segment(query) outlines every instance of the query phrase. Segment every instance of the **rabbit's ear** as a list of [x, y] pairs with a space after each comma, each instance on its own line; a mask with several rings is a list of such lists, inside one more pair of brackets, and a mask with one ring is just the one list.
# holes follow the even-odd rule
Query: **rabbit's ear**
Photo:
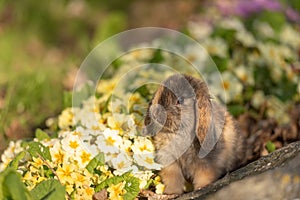
[[225, 122], [225, 117], [226, 111], [220, 106], [214, 102], [211, 101], [210, 97], [199, 92], [205, 92], [201, 90], [197, 93], [196, 120], [196, 135], [200, 143], [200, 147], [199, 157], [202, 158], [206, 156], [210, 152], [211, 152], [220, 138], [222, 133]]

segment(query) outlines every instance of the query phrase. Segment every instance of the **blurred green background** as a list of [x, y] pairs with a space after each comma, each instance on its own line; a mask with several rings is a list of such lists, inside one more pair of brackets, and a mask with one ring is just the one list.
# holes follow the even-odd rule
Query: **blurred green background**
[[[180, 30], [184, 30], [188, 21], [198, 17], [206, 6], [211, 6], [211, 1], [182, 0], [155, 0], [151, 1], [143, 0], [104, 0], [100, 1], [92, 0], [58, 0], [44, 1], [28, 0], [18, 1], [0, 0], [0, 153], [5, 147], [8, 140], [31, 137], [36, 127], [44, 127], [46, 118], [59, 114], [63, 107], [64, 91], [71, 89], [78, 68], [83, 60], [94, 47], [102, 41], [112, 35], [131, 28], [147, 26], [158, 26]], [[281, 0], [288, 5], [299, 11], [300, 7], [299, 0]], [[231, 4], [232, 0], [221, 1]]]
[[[98, 43], [112, 35], [130, 28], [145, 26], [159, 26], [177, 29], [181, 29], [192, 14], [198, 12], [201, 2], [191, 0], [185, 1], [169, 1], [105, 0], [101, 1], [65, 0], [40, 1], [32, 0], [14, 1], [0, 0], [0, 7], [0, 153], [5, 147], [8, 140], [31, 137], [36, 127], [44, 127], [46, 118], [57, 115], [63, 108], [63, 91], [71, 89], [76, 74], [76, 70], [87, 55]], [[172, 13], [164, 11], [172, 5]]]

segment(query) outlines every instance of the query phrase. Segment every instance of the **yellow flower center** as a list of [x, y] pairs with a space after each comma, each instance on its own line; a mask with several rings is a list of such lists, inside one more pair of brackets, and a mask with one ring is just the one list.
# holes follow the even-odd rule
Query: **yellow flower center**
[[65, 176], [70, 176], [71, 175], [71, 171], [69, 167], [68, 167], [63, 171], [65, 172]]
[[77, 174], [76, 179], [77, 182], [82, 183], [85, 181], [85, 177], [80, 174]]
[[85, 191], [87, 195], [92, 196], [94, 193], [94, 189], [92, 188], [86, 188]]
[[223, 88], [226, 90], [228, 90], [230, 86], [230, 83], [228, 81], [224, 81], [223, 84]]
[[58, 153], [54, 154], [55, 159], [60, 163], [62, 163], [64, 158], [64, 152], [63, 154], [60, 150]]
[[148, 164], [153, 164], [154, 162], [152, 158], [147, 157], [145, 160]]
[[246, 74], [244, 74], [241, 76], [241, 80], [245, 82], [249, 79], [248, 78]]
[[70, 147], [74, 149], [75, 149], [80, 145], [76, 142], [78, 141], [70, 141], [69, 144]]
[[123, 160], [122, 162], [118, 163], [118, 168], [121, 169], [125, 166], [125, 164]]
[[123, 189], [125, 185], [125, 183], [123, 182], [120, 183], [115, 185], [111, 185], [107, 190], [109, 193], [109, 197], [112, 199], [120, 199], [123, 197], [121, 196], [125, 194], [125, 190]]
[[73, 132], [73, 135], [77, 136], [76, 135], [81, 137], [82, 135], [82, 133], [78, 131], [74, 131], [76, 132]]
[[106, 138], [105, 143], [106, 141], [106, 145], [113, 146], [116, 140], [115, 141], [112, 137], [108, 136], [110, 137]]
[[82, 161], [82, 163], [84, 163], [90, 161], [90, 156], [92, 156], [88, 153], [83, 151], [80, 157]]
[[142, 152], [148, 149], [147, 148], [147, 147], [144, 143], [144, 145], [139, 147], [140, 151], [142, 151]]

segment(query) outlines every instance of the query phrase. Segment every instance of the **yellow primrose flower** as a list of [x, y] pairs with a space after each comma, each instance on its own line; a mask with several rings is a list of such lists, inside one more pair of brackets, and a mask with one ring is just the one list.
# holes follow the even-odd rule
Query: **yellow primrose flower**
[[121, 183], [115, 185], [111, 185], [107, 190], [109, 193], [109, 199], [114, 200], [123, 200], [123, 196], [126, 192], [125, 188], [124, 190], [125, 184], [125, 182], [121, 182]]
[[155, 186], [156, 190], [155, 188], [155, 193], [159, 194], [163, 194], [165, 187], [165, 185], [161, 183], [160, 183]]
[[84, 189], [85, 192], [88, 197], [92, 197], [92, 196], [94, 193], [94, 188], [92, 188], [88, 187]]
[[42, 160], [38, 157], [39, 158], [33, 157], [33, 159], [32, 157], [33, 161], [29, 161], [29, 163], [37, 169], [38, 169], [43, 166], [44, 163], [43, 160]]
[[141, 97], [143, 96], [139, 95], [141, 94], [136, 92], [132, 94], [131, 94], [129, 98], [128, 106], [128, 110], [130, 110], [134, 109], [136, 105], [139, 105], [145, 103], [145, 99]]
[[64, 162], [65, 152], [61, 150], [58, 150], [58, 152], [54, 153], [52, 157], [54, 163], [63, 163]]
[[69, 127], [74, 125], [74, 121], [73, 120], [74, 114], [72, 110], [72, 108], [66, 108], [66, 109], [62, 111], [63, 112], [59, 115], [58, 120], [58, 124], [59, 128], [64, 129], [69, 129]]
[[105, 95], [110, 94], [111, 94], [115, 88], [119, 80], [115, 78], [114, 79], [100, 80], [99, 85], [98, 83], [97, 89], [96, 89], [98, 93], [107, 94]]
[[76, 153], [75, 160], [79, 161], [78, 162], [79, 167], [81, 168], [85, 168], [85, 167], [89, 162], [92, 158], [92, 155], [88, 152], [84, 150], [80, 150], [82, 151], [79, 151]]
[[[66, 192], [69, 194], [70, 194], [74, 191], [73, 184], [65, 184], [66, 188]], [[68, 199], [67, 197], [66, 199]]]
[[84, 174], [79, 171], [75, 171], [75, 172], [71, 174], [71, 176], [74, 180], [74, 181], [76, 188], [83, 187], [83, 186], [87, 186], [91, 185], [90, 180], [90, 176], [86, 176], [86, 174]]
[[47, 179], [46, 178], [46, 177], [41, 176], [38, 174], [37, 173], [33, 174], [32, 171], [27, 171], [24, 176], [23, 178], [23, 182], [25, 182], [27, 186], [28, 189], [30, 190], [34, 188], [37, 184]]
[[75, 165], [73, 164], [63, 164], [62, 168], [60, 165], [56, 171], [57, 174], [60, 180], [63, 184], [67, 183], [72, 184], [74, 183], [74, 178], [73, 180], [72, 175], [76, 169]]
[[102, 172], [102, 176], [103, 175], [107, 178], [109, 178], [113, 176], [113, 175], [109, 169], [108, 171], [108, 166], [106, 165], [102, 165], [104, 166], [99, 166], [98, 169]]
[[92, 197], [95, 192], [94, 193], [94, 188], [88, 187], [85, 187], [81, 188], [77, 188], [76, 191], [75, 199], [77, 200], [81, 200], [92, 199]]

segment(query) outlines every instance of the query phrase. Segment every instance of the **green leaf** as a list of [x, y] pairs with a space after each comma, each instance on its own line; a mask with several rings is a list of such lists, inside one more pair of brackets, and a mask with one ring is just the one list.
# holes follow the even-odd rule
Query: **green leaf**
[[275, 31], [279, 31], [284, 24], [286, 23], [286, 19], [283, 13], [281, 12], [267, 11], [263, 11], [258, 18], [260, 20], [267, 22]]
[[97, 166], [101, 166], [105, 164], [105, 158], [103, 153], [100, 153], [92, 159], [88, 164], [86, 167], [86, 168], [90, 173], [94, 174], [94, 170], [95, 170]]
[[13, 168], [13, 169], [17, 170], [18, 166], [20, 160], [24, 158], [26, 154], [27, 153], [23, 151], [21, 152], [15, 156], [15, 158], [9, 163], [9, 167]]
[[127, 172], [122, 175], [109, 178], [102, 182], [95, 188], [95, 192], [98, 192], [105, 188], [107, 188], [111, 186], [111, 185], [115, 185], [120, 183], [124, 181], [126, 182], [124, 189], [126, 190], [126, 192], [123, 197], [124, 199], [125, 200], [130, 200], [135, 199], [139, 192], [139, 179], [135, 177], [132, 176], [131, 172]]
[[144, 189], [148, 189], [154, 182], [154, 181], [155, 180], [152, 179], [148, 180], [148, 181], [145, 187], [144, 188]]
[[52, 161], [51, 156], [49, 149], [49, 147], [45, 147], [44, 145], [39, 142], [32, 142], [28, 143], [28, 151], [32, 157], [38, 157], [40, 156], [46, 160]]
[[229, 112], [234, 116], [235, 116], [235, 117], [240, 115], [246, 111], [244, 106], [240, 105], [228, 105], [227, 107]]
[[64, 91], [63, 94], [63, 108], [71, 107], [72, 105], [72, 90], [71, 92], [69, 91]]
[[126, 182], [125, 187], [126, 192], [124, 196], [124, 200], [131, 200], [136, 198], [139, 193], [140, 189], [139, 191], [139, 179], [135, 177], [131, 176], [125, 179]]
[[160, 63], [164, 61], [164, 57], [163, 57], [161, 49], [157, 49], [154, 53], [153, 56], [149, 61], [149, 63]]
[[234, 30], [230, 28], [228, 28], [216, 27], [212, 35], [212, 37], [216, 38], [218, 37], [223, 38], [226, 42], [227, 40], [228, 44], [234, 44], [235, 34], [236, 34], [236, 30]]
[[110, 95], [107, 100], [108, 101], [105, 101], [101, 111], [101, 114], [103, 114], [107, 112], [108, 110], [109, 103], [110, 103], [112, 99], [112, 95]]
[[50, 137], [47, 133], [42, 130], [38, 128], [39, 129], [36, 129], [35, 133], [35, 137], [40, 141], [47, 139], [50, 139]]
[[266, 148], [268, 151], [270, 153], [276, 150], [276, 147], [274, 143], [270, 141], [269, 140], [266, 144]]
[[37, 200], [64, 200], [65, 198], [66, 191], [65, 190], [65, 186], [61, 185], [61, 183], [57, 180], [53, 179], [49, 179], [40, 183], [33, 189], [30, 192], [33, 198]]
[[221, 58], [217, 56], [213, 56], [213, 60], [215, 63], [217, 67], [220, 72], [223, 72], [227, 70], [228, 60], [223, 58]]
[[7, 200], [11, 199], [16, 200], [33, 200], [33, 199], [23, 183], [22, 183], [20, 175], [12, 168], [9, 167], [1, 173], [0, 174], [0, 198], [1, 200], [3, 199]]

